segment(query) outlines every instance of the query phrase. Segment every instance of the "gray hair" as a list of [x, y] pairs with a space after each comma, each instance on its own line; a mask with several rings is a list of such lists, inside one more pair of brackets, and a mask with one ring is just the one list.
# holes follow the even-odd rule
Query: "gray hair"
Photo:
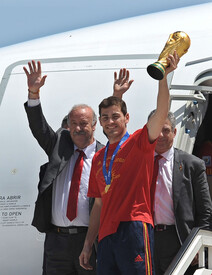
[[[173, 112], [169, 111], [168, 114], [167, 119], [170, 121], [171, 125], [172, 132], [173, 132], [176, 126], [176, 120], [175, 116]], [[151, 111], [148, 117], [148, 121], [150, 119], [155, 112], [157, 110], [152, 110], [154, 111]]]
[[92, 110], [93, 115], [92, 126], [93, 126], [95, 125], [97, 121], [97, 117], [94, 111], [89, 105], [83, 104], [76, 104], [78, 105], [74, 105], [68, 114], [68, 119], [67, 121], [70, 128], [70, 114], [74, 111], [80, 108], [82, 109], [84, 108], [88, 108]]

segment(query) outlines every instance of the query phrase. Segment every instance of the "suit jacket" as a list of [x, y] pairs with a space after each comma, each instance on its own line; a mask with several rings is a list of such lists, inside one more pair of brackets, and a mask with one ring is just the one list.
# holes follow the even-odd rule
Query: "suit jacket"
[[205, 171], [205, 162], [195, 156], [182, 151], [175, 148], [174, 151], [174, 156], [173, 179], [172, 185], [173, 189], [173, 197], [174, 211], [176, 222], [176, 227], [180, 241], [183, 243], [193, 228], [194, 227], [209, 227], [211, 223], [212, 215], [212, 206], [207, 179]]
[[[74, 152], [74, 144], [70, 136], [70, 132], [62, 128], [55, 132], [52, 129], [48, 124], [43, 114], [42, 109], [40, 104], [34, 107], [28, 107], [27, 102], [24, 104], [28, 119], [30, 128], [34, 137], [36, 138], [39, 144], [44, 150], [49, 157], [49, 161], [45, 168], [44, 166], [45, 171], [40, 170], [42, 174], [43, 173], [41, 182], [39, 184], [39, 191], [37, 200], [35, 206], [34, 216], [33, 218], [32, 225], [36, 227], [40, 232], [47, 232], [51, 230], [52, 226], [51, 222], [52, 206], [52, 186], [55, 179], [61, 172], [65, 166], [68, 162]], [[104, 146], [97, 141], [96, 152]], [[93, 204], [93, 199], [89, 201], [90, 210]]]

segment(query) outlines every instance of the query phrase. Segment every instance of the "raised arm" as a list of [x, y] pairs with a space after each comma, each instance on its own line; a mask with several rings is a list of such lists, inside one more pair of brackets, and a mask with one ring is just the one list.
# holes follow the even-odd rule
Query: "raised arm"
[[134, 80], [129, 80], [129, 71], [124, 68], [119, 70], [119, 76], [117, 79], [117, 72], [114, 72], [114, 83], [113, 87], [114, 89], [113, 96], [115, 96], [119, 98], [122, 98], [123, 94], [129, 89]]
[[[42, 111], [41, 104], [37, 103], [33, 107], [29, 105], [29, 101], [24, 104], [24, 106], [27, 114], [29, 125], [34, 137], [35, 137], [40, 145], [45, 151], [48, 156], [50, 156], [56, 143], [57, 136], [53, 129], [49, 126], [44, 116]], [[32, 62], [28, 62], [29, 72], [24, 66], [23, 68], [27, 77], [28, 91], [28, 99], [39, 99], [39, 89], [43, 86], [45, 82], [46, 76], [42, 76], [41, 69], [41, 64], [38, 60], [37, 65], [34, 60]]]
[[36, 64], [36, 63], [33, 59], [32, 62], [28, 62], [29, 71], [25, 68], [27, 67], [23, 67], [25, 73], [27, 77], [28, 91], [28, 98], [31, 99], [38, 99], [39, 97], [40, 88], [44, 85], [47, 75], [42, 76], [41, 68], [41, 64], [39, 60], [37, 63], [37, 67]]
[[167, 75], [171, 72], [177, 68], [177, 65], [179, 61], [179, 58], [175, 50], [174, 55], [170, 55], [167, 59], [169, 63], [169, 65], [166, 69], [164, 78], [163, 79], [159, 81], [159, 88], [157, 100], [157, 107], [155, 112], [149, 120], [147, 124], [149, 138], [150, 142], [154, 142], [156, 140], [160, 133], [167, 117], [169, 109], [170, 101], [169, 91], [167, 81]]

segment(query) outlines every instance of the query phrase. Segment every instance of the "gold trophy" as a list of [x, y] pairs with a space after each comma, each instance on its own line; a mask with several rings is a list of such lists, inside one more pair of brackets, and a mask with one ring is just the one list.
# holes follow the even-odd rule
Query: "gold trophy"
[[148, 66], [147, 69], [148, 74], [153, 78], [157, 80], [159, 80], [163, 79], [165, 72], [166, 67], [170, 64], [167, 63], [167, 58], [169, 54], [173, 55], [175, 50], [176, 50], [177, 53], [179, 57], [180, 57], [185, 54], [188, 50], [190, 46], [190, 39], [189, 37], [186, 33], [181, 31], [178, 31], [171, 34], [170, 35], [168, 40], [165, 45], [165, 46], [156, 62]]

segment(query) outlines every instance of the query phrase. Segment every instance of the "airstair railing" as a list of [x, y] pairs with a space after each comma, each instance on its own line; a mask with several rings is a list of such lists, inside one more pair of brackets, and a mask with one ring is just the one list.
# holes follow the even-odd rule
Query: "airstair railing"
[[166, 271], [164, 275], [183, 275], [191, 263], [193, 259], [198, 252], [199, 255], [199, 268], [201, 268], [205, 270], [211, 270], [211, 275], [212, 273], [212, 229], [193, 228], [193, 229], [180, 249], [175, 257]]

